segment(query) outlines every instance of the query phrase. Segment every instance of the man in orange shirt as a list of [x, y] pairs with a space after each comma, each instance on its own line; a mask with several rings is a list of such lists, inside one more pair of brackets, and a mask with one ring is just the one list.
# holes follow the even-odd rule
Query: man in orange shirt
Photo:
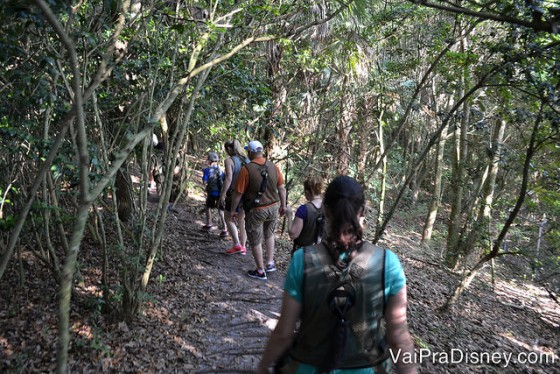
[[[286, 194], [283, 176], [277, 166], [263, 157], [263, 146], [259, 141], [253, 140], [245, 148], [248, 152], [248, 156], [251, 162], [243, 166], [238, 175], [232, 198], [232, 206], [237, 206], [242, 199], [246, 216], [245, 217], [247, 236], [257, 268], [253, 270], [248, 271], [247, 276], [263, 280], [267, 279], [266, 272], [276, 271], [274, 260], [275, 230], [277, 218], [285, 213], [286, 205]], [[265, 266], [262, 245], [263, 237], [265, 242], [267, 261]], [[232, 210], [231, 215], [232, 219], [237, 220], [237, 213]]]

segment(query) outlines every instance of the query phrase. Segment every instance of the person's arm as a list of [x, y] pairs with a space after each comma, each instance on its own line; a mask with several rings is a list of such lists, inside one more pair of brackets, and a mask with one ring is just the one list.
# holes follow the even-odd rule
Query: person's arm
[[208, 181], [209, 176], [208, 175], [208, 168], [205, 168], [203, 171], [203, 172], [202, 182], [204, 187], [205, 189]]
[[227, 191], [228, 191], [231, 185], [232, 180], [233, 176], [233, 161], [230, 156], [224, 161], [225, 176], [222, 188], [220, 195], [220, 201], [225, 201]]
[[294, 219], [293, 220], [292, 224], [289, 228], [288, 232], [290, 239], [294, 240], [299, 237], [303, 228], [304, 224], [304, 220], [296, 215]]
[[290, 347], [295, 336], [296, 323], [299, 317], [301, 309], [301, 304], [291, 296], [284, 292], [283, 297], [281, 311], [281, 315], [277, 324], [274, 330], [271, 334], [268, 341], [263, 355], [257, 369], [257, 374], [265, 374], [268, 372], [268, 368], [281, 357], [284, 352]]
[[245, 166], [240, 169], [232, 195], [231, 214], [231, 218], [236, 222], [238, 213], [236, 212], [236, 208], [239, 204], [247, 188], [249, 183], [249, 179], [248, 172], [247, 168]]
[[281, 205], [280, 204], [279, 212], [280, 216], [283, 216], [286, 210], [286, 192], [284, 184], [281, 185], [277, 187]]
[[234, 190], [232, 194], [231, 213], [231, 215], [232, 219], [237, 220], [238, 213], [237, 213], [236, 209], [241, 201], [243, 194], [240, 193], [235, 190]]
[[413, 374], [417, 373], [416, 363], [403, 363], [403, 357], [414, 357], [414, 345], [408, 329], [406, 309], [407, 311], [407, 291], [405, 285], [394, 295], [389, 297], [386, 309], [385, 317], [387, 325], [387, 330], [386, 335], [388, 340], [389, 346], [392, 351], [394, 357], [399, 357], [397, 364], [397, 373], [402, 374]]
[[291, 239], [294, 240], [299, 237], [303, 229], [307, 215], [307, 206], [308, 205], [304, 204], [299, 206], [296, 212], [293, 220], [288, 227], [288, 234]]
[[285, 181], [283, 176], [278, 166], [279, 165], [274, 164], [275, 170], [276, 168], [276, 173], [278, 178], [277, 183], [277, 188], [280, 199], [280, 204], [279, 213], [281, 217], [285, 214], [287, 205], [287, 195], [285, 187]]

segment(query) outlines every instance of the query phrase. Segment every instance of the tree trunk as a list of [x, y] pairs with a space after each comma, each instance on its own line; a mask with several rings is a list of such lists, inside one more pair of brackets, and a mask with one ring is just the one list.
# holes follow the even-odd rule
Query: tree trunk
[[[459, 235], [461, 224], [461, 214], [463, 201], [465, 174], [465, 165], [468, 152], [468, 122], [470, 110], [470, 105], [466, 101], [463, 105], [463, 113], [460, 128], [456, 128], [453, 134], [452, 173], [450, 190], [452, 195], [451, 211], [448, 224], [447, 243], [446, 250], [444, 255], [446, 264], [451, 268], [455, 268], [459, 257], [458, 249]], [[459, 97], [462, 96], [464, 88], [467, 83], [467, 71], [463, 71], [459, 93]], [[464, 51], [464, 42], [461, 40], [461, 51]]]
[[[381, 172], [380, 190], [376, 223], [376, 233], [379, 233], [379, 238], [382, 233], [380, 229], [382, 226], [384, 214], [384, 207], [386, 191], [386, 181], [387, 161], [387, 157], [383, 155], [383, 160], [381, 160], [382, 171]], [[378, 119], [378, 134], [379, 154], [380, 156], [385, 154], [385, 150], [383, 126], [382, 113]]]
[[276, 148], [277, 137], [276, 136], [276, 130], [282, 127], [283, 109], [287, 94], [286, 86], [282, 81], [280, 71], [280, 64], [283, 53], [282, 46], [275, 40], [267, 42], [267, 75], [269, 83], [272, 89], [272, 108], [269, 114], [267, 124], [262, 128], [259, 135], [263, 143], [265, 155], [270, 158], [275, 158], [273, 152]]
[[479, 247], [484, 247], [484, 238], [488, 238], [491, 234], [489, 231], [489, 227], [491, 220], [491, 212], [495, 187], [501, 154], [502, 145], [506, 124], [502, 118], [497, 120], [496, 127], [492, 136], [491, 145], [488, 151], [490, 154], [488, 169], [488, 176], [485, 181], [482, 191], [482, 196], [479, 208], [479, 212], [473, 225], [468, 235], [464, 235], [458, 246], [458, 251], [459, 255], [465, 258], [470, 254], [473, 248]]
[[117, 173], [115, 183], [115, 189], [116, 187], [115, 195], [118, 205], [118, 216], [121, 221], [126, 222], [130, 220], [132, 216], [134, 211], [134, 207], [133, 194], [130, 175], [126, 169], [126, 164]]
[[427, 217], [424, 226], [422, 240], [424, 242], [431, 240], [433, 228], [441, 201], [442, 191], [442, 181], [443, 167], [444, 163], [443, 158], [447, 133], [444, 130], [439, 138], [436, 148], [436, 153], [435, 157], [433, 191]]
[[345, 77], [343, 84], [343, 92], [341, 96], [340, 107], [340, 116], [337, 128], [337, 137], [338, 151], [336, 163], [337, 175], [345, 175], [348, 173], [350, 162], [350, 150], [351, 150], [349, 137], [352, 127], [354, 108], [354, 98], [347, 89], [348, 81], [348, 77]]
[[360, 107], [360, 121], [361, 125], [359, 129], [358, 148], [356, 179], [360, 183], [365, 186], [366, 180], [366, 172], [369, 158], [372, 153], [376, 154], [378, 152], [371, 152], [379, 149], [378, 148], [379, 146], [372, 143], [371, 139], [371, 135], [374, 130], [375, 122], [375, 118], [382, 115], [378, 114], [377, 105], [377, 97], [368, 96], [363, 99], [363, 103]]
[[514, 207], [511, 211], [500, 233], [494, 242], [490, 252], [482, 257], [471, 269], [456, 288], [453, 293], [441, 309], [448, 312], [454, 304], [455, 305], [464, 291], [470, 284], [484, 264], [498, 256], [503, 241], [523, 205], [528, 188], [529, 177], [533, 156], [536, 149], [536, 137], [542, 118], [543, 103], [541, 103], [541, 107], [533, 128], [530, 141], [526, 153], [523, 169], [523, 175], [522, 182], [516, 203]]
[[390, 210], [384, 219], [383, 222], [376, 233], [376, 237], [374, 239], [374, 243], [378, 241], [388, 223], [392, 217], [405, 191], [408, 187], [408, 185], [413, 176], [415, 169], [420, 167], [430, 150], [436, 142], [444, 128], [446, 128], [451, 118], [460, 106], [475, 92], [482, 87], [487, 79], [497, 73], [504, 65], [503, 64], [486, 73], [486, 75], [482, 76], [475, 86], [472, 87], [451, 109], [444, 119], [441, 125], [434, 133], [430, 139], [423, 152], [419, 155], [414, 164], [416, 166], [410, 173], [402, 185], [400, 190]]

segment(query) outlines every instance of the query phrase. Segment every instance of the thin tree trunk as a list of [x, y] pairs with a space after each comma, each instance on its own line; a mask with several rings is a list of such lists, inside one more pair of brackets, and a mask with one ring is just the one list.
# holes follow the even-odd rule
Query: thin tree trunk
[[441, 201], [442, 191], [443, 158], [445, 146], [445, 140], [447, 135], [444, 128], [438, 142], [436, 149], [434, 172], [434, 186], [428, 213], [423, 230], [422, 241], [425, 242], [431, 240], [433, 229]]
[[[454, 133], [454, 146], [452, 160], [452, 177], [451, 188], [452, 198], [451, 211], [448, 223], [447, 245], [444, 256], [446, 264], [451, 268], [455, 268], [459, 257], [458, 249], [459, 237], [459, 229], [461, 226], [461, 214], [463, 202], [465, 174], [465, 167], [468, 151], [468, 131], [470, 108], [469, 102], [465, 102], [463, 106], [463, 112], [460, 129], [458, 128]], [[465, 67], [461, 77], [461, 87], [458, 95], [461, 96], [467, 81], [467, 67]], [[463, 39], [460, 44], [460, 48], [464, 53], [465, 43]]]
[[490, 234], [487, 229], [491, 220], [491, 212], [497, 175], [498, 172], [502, 146], [506, 124], [504, 120], [500, 118], [497, 121], [492, 137], [490, 149], [491, 155], [488, 168], [488, 176], [485, 181], [482, 191], [482, 196], [479, 208], [479, 213], [473, 226], [468, 234], [463, 237], [467, 239], [461, 240], [458, 247], [458, 252], [461, 257], [467, 257], [473, 249], [481, 244], [481, 240], [485, 235], [489, 236]]
[[262, 137], [265, 155], [269, 157], [273, 156], [273, 151], [276, 147], [277, 138], [276, 140], [275, 130], [282, 127], [280, 120], [282, 117], [284, 104], [287, 97], [286, 85], [282, 81], [280, 71], [281, 66], [280, 64], [283, 53], [282, 47], [276, 40], [267, 42], [267, 74], [268, 80], [272, 89], [272, 95], [273, 101], [272, 108], [268, 117], [268, 123], [262, 130]]
[[466, 140], [467, 136], [467, 123], [465, 120], [468, 116], [469, 106], [465, 103], [463, 114], [463, 119], [461, 127], [456, 129], [453, 135], [452, 173], [450, 190], [452, 195], [451, 211], [448, 223], [447, 244], [444, 257], [447, 265], [451, 268], [455, 268], [459, 257], [458, 244], [459, 244], [460, 230], [462, 220], [461, 215], [463, 202], [464, 192], [465, 170], [466, 156], [468, 144]]
[[547, 223], [546, 213], [543, 213], [543, 216], [541, 221], [539, 224], [538, 234], [536, 246], [535, 260], [537, 261], [531, 261], [532, 276], [532, 280], [535, 280], [537, 274], [536, 262], [539, 261], [539, 257], [541, 248], [542, 241], [544, 236], [544, 229]]
[[470, 284], [484, 264], [500, 255], [500, 250], [502, 243], [519, 212], [524, 203], [524, 200], [527, 193], [532, 160], [536, 148], [536, 138], [539, 127], [542, 120], [542, 114], [544, 103], [541, 102], [541, 107], [534, 124], [528, 148], [526, 153], [523, 170], [523, 175], [522, 182], [516, 203], [514, 207], [511, 211], [500, 233], [497, 238], [493, 243], [491, 251], [480, 259], [467, 274], [454, 291], [446, 303], [440, 308], [444, 311], [450, 310], [453, 305], [455, 305], [464, 291]]
[[[386, 180], [387, 162], [387, 158], [385, 155], [381, 163], [382, 167], [381, 175], [380, 188], [380, 193], [376, 223], [376, 231], [377, 233], [383, 222], [386, 191]], [[382, 119], [383, 111], [378, 118], [378, 132], [379, 155], [383, 155], [385, 146], [384, 142], [383, 121]]]
[[473, 94], [484, 85], [487, 79], [497, 73], [505, 64], [505, 63], [496, 67], [480, 78], [477, 84], [470, 89], [451, 109], [444, 119], [441, 125], [434, 133], [430, 139], [423, 152], [419, 155], [414, 164], [416, 165], [411, 171], [401, 187], [401, 188], [390, 210], [386, 216], [382, 224], [377, 231], [375, 236], [374, 243], [378, 241], [388, 223], [394, 214], [398, 205], [414, 174], [426, 157], [432, 147], [436, 142], [444, 128], [446, 128], [451, 118], [458, 108]]
[[371, 134], [375, 126], [375, 118], [374, 114], [377, 114], [377, 97], [368, 96], [362, 100], [363, 102], [360, 108], [360, 121], [362, 124], [359, 129], [358, 150], [356, 178], [361, 184], [365, 185], [366, 180], [366, 170], [369, 158], [373, 150], [380, 149], [370, 142]]
[[348, 173], [350, 161], [350, 152], [349, 135], [352, 128], [352, 122], [354, 102], [354, 98], [347, 89], [348, 81], [348, 77], [345, 77], [343, 84], [343, 92], [341, 96], [340, 107], [340, 116], [338, 124], [337, 134], [338, 152], [336, 164], [337, 172], [338, 175], [345, 175]]

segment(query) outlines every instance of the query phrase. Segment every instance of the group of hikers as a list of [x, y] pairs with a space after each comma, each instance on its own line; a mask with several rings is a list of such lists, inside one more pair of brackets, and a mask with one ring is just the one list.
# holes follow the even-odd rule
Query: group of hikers
[[[224, 237], [231, 236], [234, 245], [224, 253], [245, 255], [247, 251], [246, 246], [249, 242], [256, 265], [256, 269], [248, 271], [247, 275], [253, 278], [264, 280], [268, 279], [266, 273], [276, 271], [274, 259], [275, 235], [276, 222], [279, 216], [284, 215], [286, 208], [286, 194], [283, 176], [277, 165], [263, 157], [263, 146], [258, 140], [251, 141], [244, 149], [238, 140], [230, 140], [223, 145], [228, 156], [224, 163], [224, 172], [218, 165], [219, 158], [216, 152], [208, 152], [208, 165], [203, 172], [203, 182], [206, 187], [206, 222], [202, 229], [208, 230], [213, 228], [211, 210], [217, 208], [219, 216], [221, 232], [220, 236]], [[263, 255], [263, 238], [266, 252], [266, 264]]]
[[[363, 187], [353, 178], [346, 176], [335, 177], [328, 185], [323, 194], [323, 178], [315, 176], [305, 180], [303, 186], [307, 202], [298, 207], [288, 232], [294, 243], [291, 260], [285, 278], [280, 318], [269, 339], [256, 373], [319, 373], [356, 374], [389, 373], [394, 362], [398, 373], [416, 373], [413, 342], [408, 329], [406, 279], [399, 259], [392, 251], [378, 247], [364, 240], [365, 195]], [[228, 156], [224, 163], [224, 171], [220, 171], [218, 153], [208, 153], [209, 166], [204, 169], [203, 180], [207, 188], [205, 229], [212, 229], [211, 209], [219, 209], [222, 236], [230, 235], [234, 245], [224, 253], [245, 255], [249, 244], [257, 267], [247, 272], [248, 277], [266, 281], [268, 273], [276, 271], [274, 256], [276, 222], [280, 216], [293, 213], [287, 205], [283, 175], [277, 166], [263, 156], [263, 145], [258, 141], [252, 140], [243, 148], [238, 140], [230, 140], [223, 145]]]

